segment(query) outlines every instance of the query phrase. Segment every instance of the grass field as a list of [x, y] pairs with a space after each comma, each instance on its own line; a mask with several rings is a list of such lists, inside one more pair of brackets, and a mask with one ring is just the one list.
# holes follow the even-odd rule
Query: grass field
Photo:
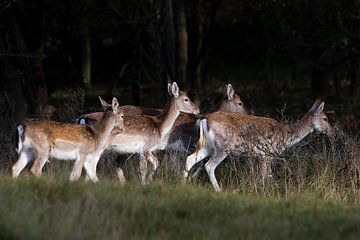
[[[259, 172], [259, 165], [256, 159], [244, 159], [231, 156], [217, 168], [216, 175], [223, 189], [222, 193], [215, 193], [204, 172], [197, 181], [185, 184], [181, 182], [181, 171], [183, 167], [171, 164], [171, 153], [159, 153], [160, 165], [156, 173], [154, 182], [144, 186], [139, 184], [136, 156], [122, 156], [126, 163], [124, 167], [127, 183], [122, 186], [116, 179], [114, 169], [116, 165], [112, 160], [116, 154], [109, 154], [100, 161], [98, 174], [101, 182], [94, 184], [82, 180], [74, 183], [67, 181], [73, 162], [49, 161], [41, 178], [32, 177], [27, 168], [18, 179], [11, 179], [10, 169], [17, 157], [14, 148], [13, 135], [15, 123], [13, 110], [10, 104], [0, 104], [2, 111], [0, 115], [0, 140], [0, 239], [224, 239], [360, 239], [360, 140], [357, 132], [344, 131], [336, 123], [337, 137], [331, 140], [319, 135], [312, 135], [277, 158], [273, 168], [274, 178], [263, 186]], [[79, 115], [83, 108], [83, 92], [73, 93], [59, 111], [58, 120], [70, 121]]]
[[279, 157], [273, 167], [274, 178], [264, 185], [261, 180], [258, 162], [254, 159], [246, 159], [231, 157], [215, 171], [224, 192], [215, 193], [204, 172], [196, 181], [184, 184], [181, 180], [181, 167], [171, 164], [171, 153], [159, 154], [161, 161], [153, 182], [147, 185], [140, 185], [137, 172], [137, 156], [127, 156], [124, 168], [128, 182], [123, 185], [116, 180], [113, 159], [115, 155], [107, 154], [100, 161], [98, 174], [101, 182], [94, 184], [81, 179], [78, 183], [68, 181], [73, 162], [52, 160], [47, 164], [42, 177], [38, 178], [31, 176], [29, 169], [25, 169], [18, 179], [12, 179], [10, 175], [11, 161], [7, 162], [0, 174], [0, 239], [358, 239], [360, 235], [360, 182], [359, 173], [360, 151], [357, 138], [344, 134], [331, 141], [321, 136], [314, 136], [307, 139], [301, 144]]
[[2, 174], [0, 178], [0, 239], [168, 239], [354, 239], [358, 239], [360, 232], [360, 206], [346, 201], [335, 201], [323, 200], [321, 196], [314, 194], [306, 194], [289, 198], [256, 196], [248, 194], [236, 194], [228, 192], [216, 193], [209, 188], [192, 185], [157, 183], [144, 186], [133, 183], [121, 185], [115, 182], [105, 181], [95, 184], [82, 181], [76, 183], [72, 183], [63, 178], [55, 178], [48, 175], [38, 179], [33, 177], [25, 176], [16, 181]]

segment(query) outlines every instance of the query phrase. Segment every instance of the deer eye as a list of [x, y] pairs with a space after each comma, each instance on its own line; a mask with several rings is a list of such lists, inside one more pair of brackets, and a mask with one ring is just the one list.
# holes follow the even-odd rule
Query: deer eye
[[238, 105], [241, 106], [244, 104], [241, 102], [239, 102]]
[[187, 98], [185, 98], [184, 101], [187, 102], [190, 100]]
[[328, 120], [327, 118], [323, 118], [323, 119], [326, 123]]

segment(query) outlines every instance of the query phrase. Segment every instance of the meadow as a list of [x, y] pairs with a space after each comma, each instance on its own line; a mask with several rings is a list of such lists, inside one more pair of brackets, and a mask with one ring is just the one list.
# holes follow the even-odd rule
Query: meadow
[[[330, 186], [319, 186], [314, 182], [303, 193], [290, 196], [271, 196], [265, 193], [257, 195], [226, 191], [222, 193], [216, 193], [210, 188], [194, 185], [169, 184], [157, 181], [149, 185], [144, 186], [132, 183], [121, 185], [115, 182], [106, 181], [96, 184], [82, 182], [71, 183], [65, 178], [57, 178], [47, 175], [38, 179], [27, 176], [15, 181], [8, 176], [1, 175], [0, 188], [0, 239], [191, 239], [358, 239], [359, 233], [360, 209], [358, 205], [344, 195], [343, 190], [335, 189]], [[338, 193], [345, 197], [341, 200], [333, 196]], [[330, 191], [330, 197], [325, 191]]]
[[[333, 140], [320, 135], [312, 135], [277, 158], [273, 167], [274, 177], [264, 184], [261, 180], [257, 159], [230, 157], [215, 172], [224, 192], [215, 193], [204, 171], [197, 180], [185, 183], [181, 179], [182, 165], [173, 164], [174, 154], [185, 161], [186, 156], [180, 153], [166, 152], [158, 153], [161, 160], [153, 182], [146, 185], [140, 185], [137, 168], [138, 160], [136, 155], [122, 156], [119, 164], [116, 154], [110, 153], [104, 154], [99, 165], [99, 183], [86, 182], [84, 175], [79, 182], [68, 182], [72, 162], [51, 161], [46, 165], [44, 173], [40, 178], [32, 177], [28, 168], [15, 180], [11, 178], [10, 169], [17, 156], [13, 148], [14, 143], [12, 139], [14, 126], [13, 112], [10, 104], [2, 103], [2, 107], [1, 155], [0, 192], [0, 239], [7, 239], [191, 239], [358, 239], [360, 232], [360, 178], [359, 174], [360, 158], [359, 140], [356, 132], [347, 131], [340, 123], [335, 123], [336, 136]], [[63, 107], [59, 108], [58, 118], [64, 120], [74, 119], [79, 112], [83, 111], [83, 92], [75, 92], [63, 101]], [[120, 185], [114, 170], [120, 163], [124, 167], [127, 183]]]
[[[124, 0], [90, 1], [26, 1], [0, 0], [0, 239], [246, 239], [360, 239], [360, 1], [242, 0], [205, 0], [129, 1]], [[216, 169], [215, 174], [222, 190], [216, 193], [204, 169], [198, 177], [187, 182], [182, 181], [187, 153], [164, 151], [156, 152], [160, 163], [151, 182], [141, 185], [139, 169], [139, 157], [135, 154], [119, 155], [108, 150], [102, 155], [97, 170], [98, 182], [87, 181], [84, 170], [79, 181], [71, 182], [69, 178], [74, 162], [51, 159], [46, 163], [41, 176], [36, 177], [31, 174], [31, 163], [14, 180], [12, 168], [17, 159], [15, 133], [18, 124], [27, 118], [45, 118], [63, 122], [72, 122], [83, 114], [102, 110], [98, 96], [109, 102], [116, 96], [120, 105], [135, 105], [163, 109], [169, 98], [167, 84], [174, 81], [190, 97], [181, 104], [173, 104], [174, 109], [196, 113], [195, 106], [185, 108], [192, 100], [204, 114], [213, 110], [224, 97], [225, 84], [231, 84], [241, 99], [235, 106], [246, 107], [252, 115], [272, 118], [284, 123], [293, 123], [304, 115], [319, 97], [325, 104], [326, 118], [322, 113], [320, 121], [297, 125], [306, 131], [324, 121], [334, 126], [335, 136], [330, 138], [314, 132], [281, 155], [275, 155], [273, 145], [267, 149], [273, 158], [272, 175], [264, 181], [261, 175], [261, 159], [230, 155]], [[287, 137], [294, 129], [264, 123], [265, 130], [258, 124], [253, 126], [266, 142], [272, 137]], [[234, 117], [229, 128], [218, 128], [222, 139], [238, 139], [243, 134], [236, 131], [245, 125], [232, 126], [242, 121]], [[67, 131], [62, 127], [57, 128], [58, 132], [69, 137], [60, 141], [70, 149], [85, 135], [73, 132], [78, 126]], [[93, 132], [96, 140], [82, 148], [86, 153], [105, 142], [104, 125], [99, 125]], [[156, 122], [134, 121], [130, 125], [141, 128], [139, 132], [157, 132]], [[49, 153], [44, 140], [56, 134], [47, 130], [36, 144], [38, 152], [44, 152], [43, 161]], [[122, 167], [127, 181], [122, 184], [117, 175], [117, 167]], [[142, 141], [123, 139], [127, 146], [140, 146]], [[160, 138], [150, 133], [150, 142], [156, 144]], [[54, 150], [56, 140], [49, 140], [48, 149]], [[170, 95], [178, 95], [174, 84]], [[257, 135], [246, 134], [256, 142]], [[232, 142], [238, 148], [245, 144]], [[218, 159], [226, 153], [218, 151]], [[274, 128], [282, 134], [272, 134]], [[229, 137], [234, 131], [238, 136]], [[195, 165], [189, 176], [195, 172]]]

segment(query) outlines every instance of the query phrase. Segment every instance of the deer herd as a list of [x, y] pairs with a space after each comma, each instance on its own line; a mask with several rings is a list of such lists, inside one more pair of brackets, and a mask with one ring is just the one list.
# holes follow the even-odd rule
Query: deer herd
[[[113, 97], [111, 105], [99, 97], [104, 111], [85, 114], [76, 119], [75, 123], [66, 123], [48, 120], [29, 119], [18, 125], [16, 129], [17, 142], [16, 151], [20, 156], [12, 168], [12, 175], [15, 179], [27, 165], [32, 162], [31, 172], [39, 177], [45, 164], [51, 158], [62, 160], [75, 160], [69, 180], [74, 181], [80, 179], [83, 167], [89, 180], [98, 182], [96, 171], [98, 162], [102, 154], [106, 149], [110, 149], [120, 154], [139, 154], [139, 173], [142, 184], [151, 181], [159, 165], [159, 161], [156, 153], [160, 150], [175, 150], [190, 155], [180, 165], [185, 165], [183, 172], [184, 181], [188, 180], [188, 174], [195, 164], [209, 157], [205, 165], [206, 171], [215, 190], [220, 191], [221, 189], [215, 175], [215, 168], [230, 154], [251, 157], [255, 157], [259, 160], [261, 176], [265, 180], [272, 176], [271, 167], [276, 155], [282, 154], [284, 150], [298, 143], [314, 130], [329, 136], [333, 136], [333, 130], [324, 111], [324, 103], [317, 99], [310, 109], [301, 119], [292, 124], [284, 124], [270, 118], [249, 115], [243, 103], [230, 84], [226, 85], [225, 98], [210, 112], [201, 115], [199, 107], [194, 104], [185, 92], [180, 91], [177, 83], [168, 84], [168, 92], [171, 98], [168, 104], [162, 109], [127, 105], [119, 106], [118, 100]], [[125, 181], [123, 169], [118, 168], [117, 172], [121, 181]], [[195, 177], [203, 167], [200, 166], [193, 176]], [[148, 171], [148, 162], [152, 169]]]

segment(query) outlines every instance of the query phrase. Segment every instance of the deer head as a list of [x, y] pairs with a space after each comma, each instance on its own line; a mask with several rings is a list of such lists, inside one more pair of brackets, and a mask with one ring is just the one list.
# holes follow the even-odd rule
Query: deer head
[[185, 92], [179, 91], [179, 88], [176, 82], [173, 82], [171, 85], [169, 82], [168, 87], [168, 92], [170, 96], [173, 96], [173, 102], [175, 105], [175, 109], [181, 112], [192, 114], [199, 114], [199, 108], [190, 100], [188, 96]]
[[225, 98], [221, 104], [219, 108], [221, 111], [232, 112], [237, 112], [243, 114], [248, 114], [248, 112], [239, 96], [239, 95], [236, 94], [231, 84], [227, 84], [225, 88]]
[[309, 111], [309, 113], [311, 117], [311, 125], [313, 129], [329, 136], [333, 136], [333, 129], [329, 122], [328, 118], [323, 110], [324, 110], [324, 105], [325, 103], [318, 99], [315, 102]]
[[[112, 100], [112, 104], [111, 105], [112, 111], [115, 116], [116, 117], [112, 118], [113, 120], [113, 122], [115, 126], [121, 129], [124, 127], [124, 123], [123, 121], [124, 117], [124, 113], [123, 112], [119, 106], [118, 100], [114, 97]], [[101, 99], [100, 96], [99, 98]]]

